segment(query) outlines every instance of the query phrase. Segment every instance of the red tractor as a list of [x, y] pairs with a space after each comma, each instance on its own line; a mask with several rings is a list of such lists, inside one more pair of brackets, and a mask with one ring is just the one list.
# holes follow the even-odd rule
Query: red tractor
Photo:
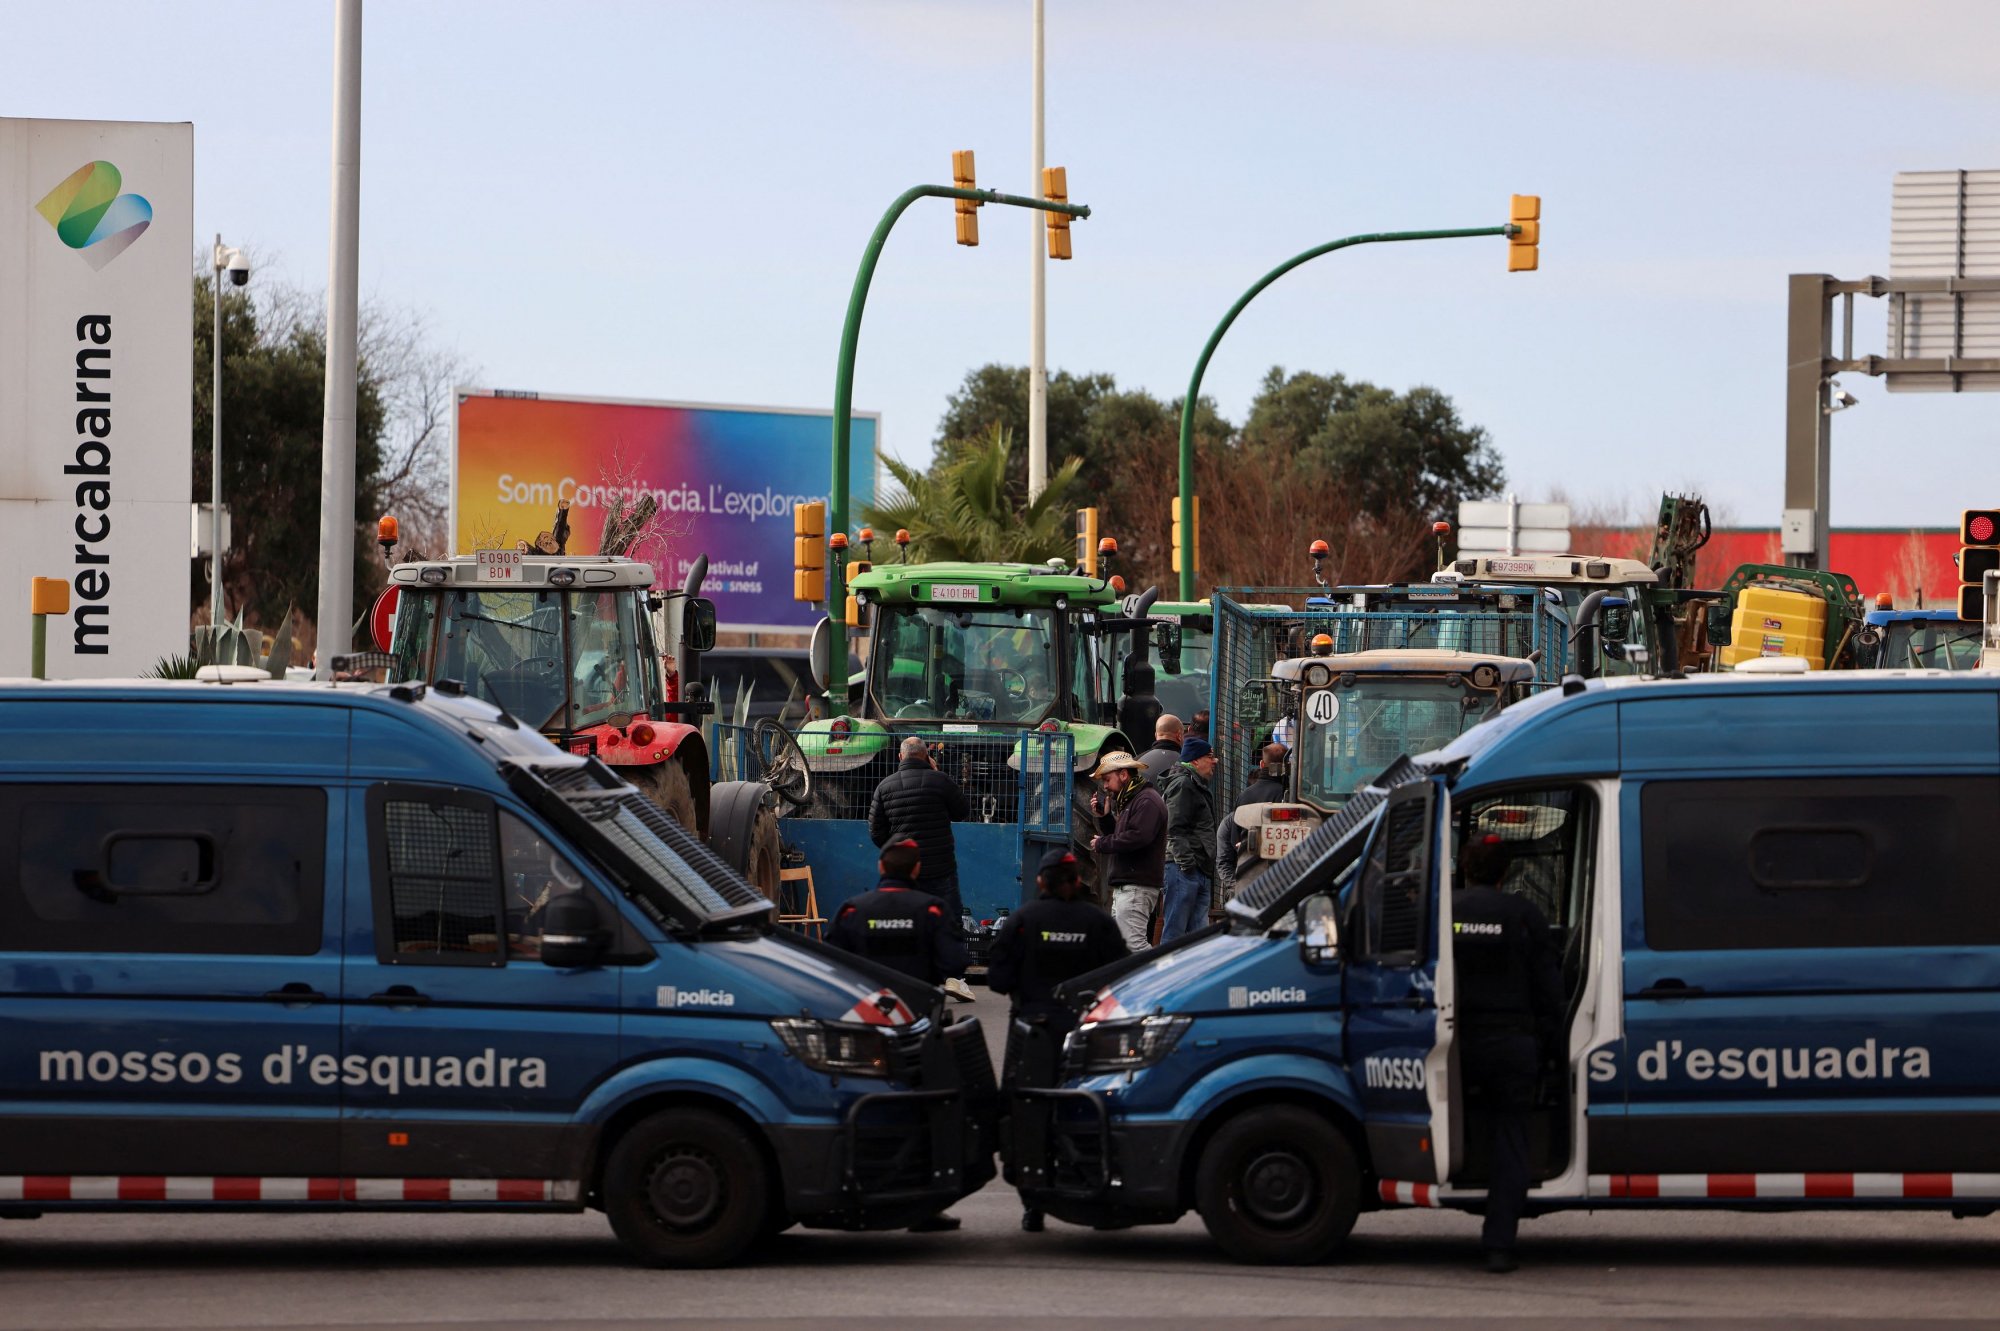
[[389, 678], [433, 682], [448, 679], [537, 729], [560, 748], [594, 756], [618, 770], [775, 901], [780, 859], [776, 801], [764, 782], [711, 783], [708, 746], [697, 721], [711, 709], [682, 684], [697, 679], [699, 654], [715, 645], [715, 605], [698, 594], [707, 559], [698, 559], [683, 590], [659, 593], [651, 565], [619, 556], [547, 553], [533, 549], [498, 550], [394, 565], [372, 618], [376, 645], [393, 657]]

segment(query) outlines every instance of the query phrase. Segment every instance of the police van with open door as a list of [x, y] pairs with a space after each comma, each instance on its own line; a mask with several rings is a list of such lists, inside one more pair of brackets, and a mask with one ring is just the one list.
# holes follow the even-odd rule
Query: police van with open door
[[1042, 1047], [1011, 1107], [1005, 1168], [1028, 1202], [1079, 1224], [1165, 1223], [1195, 1208], [1225, 1250], [1242, 1261], [1305, 1262], [1331, 1254], [1362, 1211], [1401, 1204], [1478, 1210], [1484, 1198], [1486, 1134], [1456, 1061], [1451, 895], [1456, 846], [1495, 834], [1512, 850], [1503, 890], [1532, 898], [1549, 922], [1568, 1002], [1564, 1047], [1549, 1051], [1534, 1121], [1532, 1214], [1560, 1209], [1906, 1207], [1982, 1216], [2000, 1204], [2000, 900], [1990, 862], [1990, 829], [2000, 825], [2000, 674], [1895, 672], [1579, 682], [1521, 704], [1430, 755], [1400, 760], [1229, 905], [1227, 922], [1073, 982], [1086, 1017], [1060, 1050]]

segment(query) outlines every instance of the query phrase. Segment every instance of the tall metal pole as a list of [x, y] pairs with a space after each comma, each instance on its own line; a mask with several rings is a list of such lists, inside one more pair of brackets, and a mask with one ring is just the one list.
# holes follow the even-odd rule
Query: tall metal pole
[[1829, 542], [1830, 404], [1826, 362], [1832, 349], [1829, 310], [1831, 277], [1825, 274], [1791, 274], [1788, 281], [1785, 453], [1781, 551], [1787, 565], [1816, 570], [1826, 566]]
[[[1047, 449], [1046, 285], [1045, 243], [1039, 227], [1031, 231], [1031, 324], [1028, 387], [1028, 493], [1031, 500], [1039, 496], [1045, 488], [1049, 471]], [[1045, 163], [1044, 116], [1044, 0], [1032, 0], [1032, 70], [1031, 187], [1035, 197], [1043, 197], [1042, 175]]]
[[[1193, 427], [1195, 410], [1205, 370], [1223, 336], [1247, 305], [1268, 286], [1295, 268], [1321, 255], [1360, 244], [1514, 235], [1518, 228], [1508, 224], [1495, 227], [1357, 235], [1323, 244], [1291, 258], [1262, 277], [1235, 302], [1210, 335], [1194, 368], [1183, 404], [1179, 435], [1178, 490], [1181, 513], [1193, 515]], [[1181, 522], [1179, 600], [1195, 600], [1194, 522]]]
[[213, 299], [212, 350], [213, 372], [211, 410], [212, 419], [211, 552], [211, 626], [221, 626], [224, 614], [223, 572], [224, 564], [222, 504], [222, 347], [221, 289], [223, 272], [221, 263], [222, 237], [218, 232], [212, 257], [212, 295]]
[[356, 426], [358, 350], [358, 253], [362, 31], [362, 0], [335, 0], [335, 45], [331, 215], [323, 431], [317, 679], [330, 679], [333, 656], [351, 648], [352, 590], [355, 513]]

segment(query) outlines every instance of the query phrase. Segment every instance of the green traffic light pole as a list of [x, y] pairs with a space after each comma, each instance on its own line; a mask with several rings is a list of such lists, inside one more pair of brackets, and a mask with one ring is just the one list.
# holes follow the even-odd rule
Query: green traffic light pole
[[[833, 411], [832, 471], [828, 508], [828, 535], [847, 532], [853, 379], [861, 320], [872, 279], [886, 240], [901, 215], [919, 198], [936, 197], [1006, 205], [1082, 218], [1092, 215], [1088, 206], [1006, 194], [998, 191], [922, 185], [905, 190], [891, 205], [878, 223], [866, 247], [849, 300], [841, 339]], [[844, 715], [846, 708], [845, 556], [841, 551], [833, 551], [828, 563], [827, 606], [830, 629], [827, 700], [830, 715]]]
[[1304, 263], [1333, 251], [1362, 244], [1498, 236], [1513, 237], [1521, 230], [1512, 223], [1493, 227], [1353, 235], [1318, 246], [1293, 257], [1264, 275], [1237, 300], [1213, 331], [1203, 349], [1192, 374], [1182, 410], [1179, 439], [1178, 492], [1180, 511], [1180, 547], [1179, 600], [1189, 603], [1195, 599], [1193, 496], [1193, 428], [1196, 405], [1205, 371], [1222, 337], [1250, 302], [1276, 280]]

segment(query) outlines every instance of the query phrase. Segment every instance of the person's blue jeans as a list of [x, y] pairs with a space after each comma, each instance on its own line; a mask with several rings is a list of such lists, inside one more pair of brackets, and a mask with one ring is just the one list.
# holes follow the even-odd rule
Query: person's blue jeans
[[1159, 941], [1163, 945], [1184, 934], [1203, 927], [1207, 922], [1212, 886], [1210, 876], [1184, 869], [1169, 861], [1164, 868], [1164, 893], [1163, 920]]

